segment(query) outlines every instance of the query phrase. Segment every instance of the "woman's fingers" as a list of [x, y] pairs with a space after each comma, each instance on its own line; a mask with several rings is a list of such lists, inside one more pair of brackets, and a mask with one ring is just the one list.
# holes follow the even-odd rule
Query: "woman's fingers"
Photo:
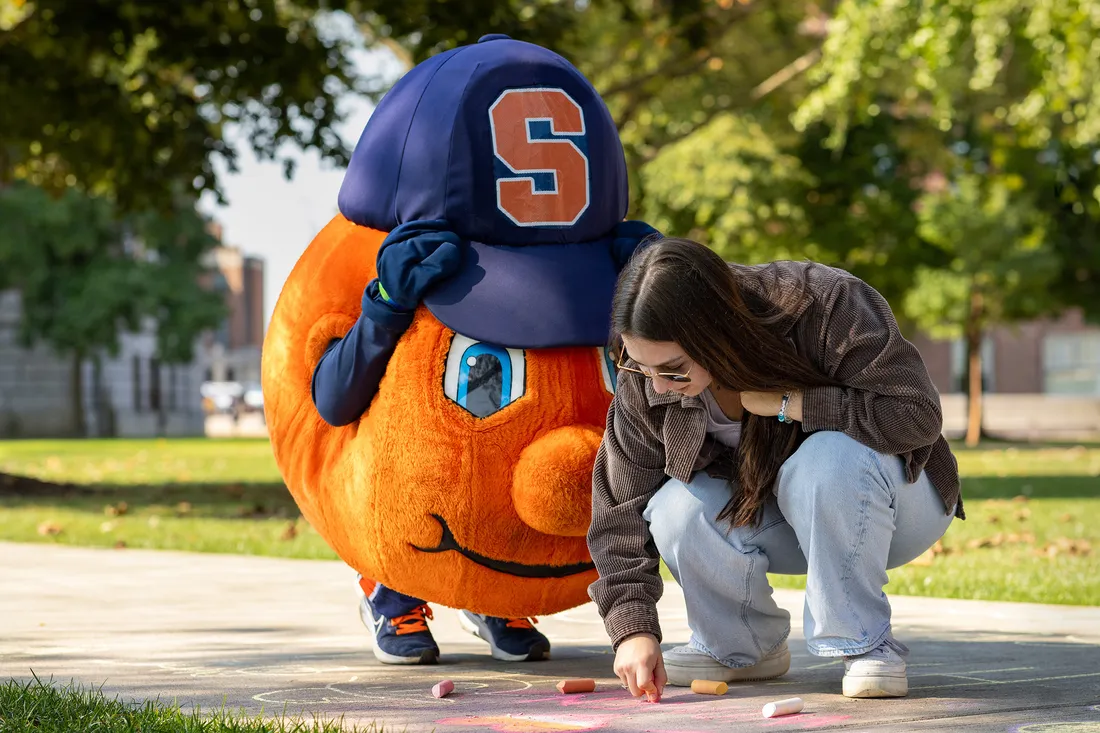
[[667, 683], [667, 674], [663, 662], [663, 656], [658, 656], [654, 671], [654, 682], [657, 689], [657, 697], [660, 698]]
[[645, 694], [650, 697], [656, 693], [656, 688], [653, 678], [653, 670], [647, 660], [636, 666], [634, 676], [634, 686], [638, 691], [631, 690], [635, 697]]

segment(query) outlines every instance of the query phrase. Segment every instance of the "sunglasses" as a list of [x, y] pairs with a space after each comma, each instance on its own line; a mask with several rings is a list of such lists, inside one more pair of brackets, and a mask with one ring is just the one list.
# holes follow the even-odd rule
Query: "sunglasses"
[[639, 374], [649, 379], [659, 377], [673, 383], [687, 383], [691, 381], [690, 374], [694, 366], [694, 361], [686, 373], [668, 373], [658, 372], [652, 374], [636, 368], [625, 366], [623, 362], [626, 357], [626, 352], [624, 347], [620, 347], [616, 363], [617, 370], [622, 370]]

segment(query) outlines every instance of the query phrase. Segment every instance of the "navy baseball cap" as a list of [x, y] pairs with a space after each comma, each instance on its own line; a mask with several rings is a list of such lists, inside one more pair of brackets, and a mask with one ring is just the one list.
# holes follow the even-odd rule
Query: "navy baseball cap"
[[611, 299], [620, 265], [613, 253], [613, 234], [628, 210], [628, 183], [624, 156], [617, 130], [605, 104], [588, 80], [564, 58], [542, 47], [496, 34], [425, 60], [400, 79], [375, 108], [354, 151], [338, 197], [340, 212], [354, 223], [387, 232], [408, 221], [444, 219], [466, 243], [461, 271], [424, 296], [424, 303], [444, 325], [473, 339], [521, 349], [607, 343]]

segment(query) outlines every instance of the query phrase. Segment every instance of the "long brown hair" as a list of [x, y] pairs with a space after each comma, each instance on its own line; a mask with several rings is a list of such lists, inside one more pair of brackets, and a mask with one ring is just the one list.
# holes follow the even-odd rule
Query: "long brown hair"
[[[760, 269], [731, 265], [706, 246], [687, 239], [665, 238], [638, 250], [620, 273], [612, 306], [612, 343], [619, 343], [622, 334], [651, 341], [677, 343], [692, 360], [707, 370], [721, 387], [736, 391], [781, 392], [835, 383], [798, 352], [780, 333], [778, 324], [789, 318], [807, 296], [804, 278], [780, 302], [759, 297], [742, 285], [748, 278], [761, 277]], [[744, 411], [737, 469], [740, 486], [718, 516], [718, 521], [729, 520], [735, 528], [756, 523], [783, 463], [799, 445], [799, 423], [781, 423], [774, 417], [758, 416]]]

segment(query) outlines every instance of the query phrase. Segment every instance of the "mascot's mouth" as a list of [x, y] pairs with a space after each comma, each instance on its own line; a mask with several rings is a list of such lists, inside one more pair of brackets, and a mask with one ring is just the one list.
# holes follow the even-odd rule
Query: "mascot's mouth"
[[433, 548], [425, 548], [412, 545], [415, 549], [427, 553], [438, 553], [453, 550], [470, 560], [486, 568], [502, 573], [518, 577], [537, 578], [561, 578], [595, 569], [594, 563], [589, 562], [558, 566], [542, 565], [531, 565], [492, 559], [464, 548], [456, 541], [445, 519], [438, 514], [430, 515], [438, 521], [442, 528], [442, 536], [437, 546]]

